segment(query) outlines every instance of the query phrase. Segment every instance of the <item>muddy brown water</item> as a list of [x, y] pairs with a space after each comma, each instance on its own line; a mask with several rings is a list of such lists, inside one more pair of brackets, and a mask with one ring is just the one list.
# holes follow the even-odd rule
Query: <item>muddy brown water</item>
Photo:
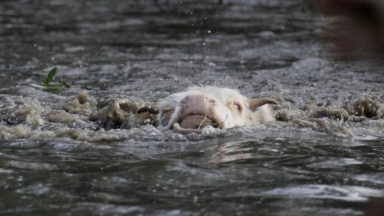
[[[384, 78], [380, 59], [373, 58], [369, 61], [336, 62], [322, 38], [327, 26], [332, 20], [311, 10], [300, 0], [284, 0], [226, 1], [221, 5], [214, 1], [159, 2], [160, 9], [152, 1], [30, 0], [17, 0], [0, 2], [0, 213], [8, 215], [362, 215], [367, 201], [383, 195], [384, 177], [384, 107]], [[133, 113], [141, 106], [183, 89], [191, 85], [215, 85], [239, 89], [247, 97], [272, 97], [279, 101], [278, 123], [226, 130], [206, 129], [200, 134], [181, 135], [149, 124], [151, 116], [138, 116]], [[54, 83], [67, 82], [72, 88], [60, 91], [44, 91], [33, 88], [29, 84], [43, 84], [45, 74], [55, 66], [58, 70]]]

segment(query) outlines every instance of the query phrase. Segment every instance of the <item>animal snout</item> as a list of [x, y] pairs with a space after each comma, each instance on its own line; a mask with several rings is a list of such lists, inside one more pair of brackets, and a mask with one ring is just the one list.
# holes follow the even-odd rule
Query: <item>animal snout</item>
[[189, 95], [185, 97], [181, 100], [181, 106], [183, 111], [186, 112], [190, 112], [187, 114], [203, 114], [208, 111], [209, 107], [215, 105], [217, 101], [209, 96], [201, 94], [197, 94], [193, 95]]

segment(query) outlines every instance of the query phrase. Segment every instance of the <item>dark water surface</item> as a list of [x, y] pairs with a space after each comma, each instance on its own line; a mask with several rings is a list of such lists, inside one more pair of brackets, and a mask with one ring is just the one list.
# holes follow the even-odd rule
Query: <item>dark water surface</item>
[[[365, 205], [369, 199], [383, 195], [384, 179], [384, 93], [382, 63], [376, 58], [373, 62], [335, 62], [322, 38], [331, 20], [308, 9], [306, 4], [298, 0], [238, 0], [226, 1], [221, 5], [213, 1], [159, 1], [159, 8], [150, 0], [103, 1], [81, 0], [9, 0], [0, 2], [0, 214], [13, 215], [300, 215], [363, 215]], [[279, 123], [226, 130], [208, 129], [201, 134], [183, 135], [149, 125], [123, 129], [103, 130], [99, 121], [91, 121], [89, 116], [98, 112], [105, 100], [127, 101], [138, 106], [148, 101], [152, 102], [192, 85], [198, 84], [223, 86], [238, 89], [248, 97], [272, 97], [280, 100]], [[66, 82], [72, 86], [67, 90], [47, 92], [32, 88], [29, 84], [43, 84], [45, 74], [55, 66], [58, 70], [54, 83]]]

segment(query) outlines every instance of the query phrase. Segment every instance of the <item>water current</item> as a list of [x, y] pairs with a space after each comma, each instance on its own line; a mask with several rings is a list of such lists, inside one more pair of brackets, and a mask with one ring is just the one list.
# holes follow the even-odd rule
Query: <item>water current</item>
[[[367, 201], [383, 195], [384, 177], [384, 79], [381, 59], [342, 62], [335, 60], [329, 44], [323, 39], [328, 26], [336, 18], [326, 17], [311, 9], [302, 0], [227, 0], [221, 4], [215, 0], [156, 1], [150, 0], [102, 1], [82, 0], [2, 0], [0, 7], [0, 214], [11, 215], [296, 215], [364, 215]], [[279, 102], [277, 123], [224, 130], [216, 129], [204, 129], [202, 133], [182, 135], [161, 127], [151, 125], [153, 116], [139, 116], [135, 114], [138, 108], [185, 89], [192, 85], [213, 85], [237, 89], [246, 97], [271, 97]], [[46, 91], [34, 87], [44, 84], [46, 74], [53, 68], [58, 68], [52, 84], [71, 86], [67, 89]]]

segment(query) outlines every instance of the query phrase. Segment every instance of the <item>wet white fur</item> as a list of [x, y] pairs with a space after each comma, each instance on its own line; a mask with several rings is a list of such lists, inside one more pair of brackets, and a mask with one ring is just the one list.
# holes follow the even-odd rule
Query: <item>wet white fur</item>
[[[213, 86], [209, 86], [199, 87], [195, 86], [187, 89], [187, 91], [173, 94], [168, 96], [160, 103], [158, 119], [161, 124], [170, 128], [176, 123], [181, 120], [180, 117], [181, 106], [180, 101], [188, 95], [202, 94], [216, 100], [216, 102], [210, 110], [214, 113], [201, 113], [209, 117], [215, 116], [215, 122], [221, 122], [223, 126], [222, 128], [230, 128], [238, 126], [249, 126], [259, 124], [263, 124], [275, 120], [275, 114], [273, 109], [267, 104], [260, 107], [256, 110], [250, 110], [249, 108], [248, 99], [235, 90], [227, 88], [221, 88]], [[235, 101], [240, 104], [243, 108], [241, 113], [234, 109], [231, 105]], [[162, 116], [165, 111], [173, 109], [173, 113], [169, 112], [169, 116]]]

